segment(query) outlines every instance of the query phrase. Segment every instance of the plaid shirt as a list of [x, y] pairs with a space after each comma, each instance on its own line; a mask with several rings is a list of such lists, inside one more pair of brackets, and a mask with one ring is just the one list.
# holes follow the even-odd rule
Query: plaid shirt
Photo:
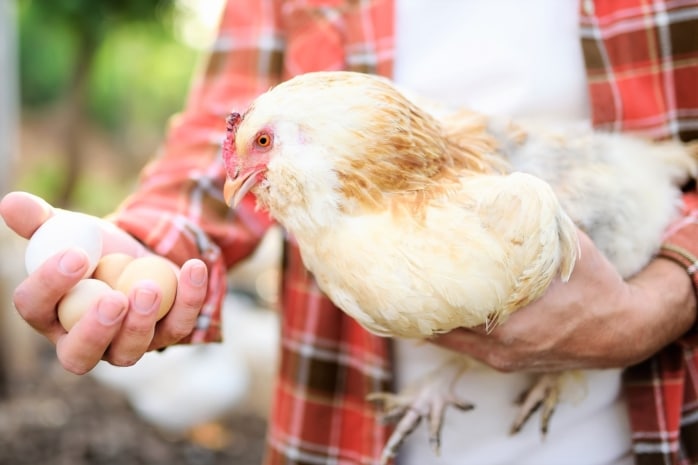
[[[219, 151], [229, 110], [243, 110], [253, 98], [276, 83], [306, 71], [347, 69], [390, 76], [394, 47], [393, 0], [229, 0], [224, 12], [218, 37], [204, 71], [194, 84], [185, 111], [174, 119], [159, 156], [144, 170], [138, 190], [115, 212], [114, 221], [155, 251], [179, 263], [191, 257], [200, 257], [208, 264], [212, 277], [207, 300], [191, 342], [219, 339], [218, 313], [224, 290], [226, 270], [253, 251], [272, 222], [266, 214], [254, 210], [254, 201], [248, 196], [234, 212], [226, 207], [221, 194], [225, 175]], [[368, 333], [328, 302], [302, 264], [297, 246], [288, 239], [283, 262], [282, 297], [282, 353], [269, 428], [266, 464], [375, 464], [388, 432], [365, 399], [368, 393], [391, 388], [390, 342]], [[582, 0], [582, 44], [587, 62], [594, 123], [602, 128], [643, 132], [654, 137], [680, 136], [688, 140], [698, 135], [698, 1]], [[638, 464], [698, 462], [698, 357], [686, 337], [639, 366], [628, 369], [625, 380]], [[698, 253], [696, 211], [687, 211], [685, 219], [668, 233], [667, 242], [681, 247], [669, 247], [665, 254], [689, 267]]]

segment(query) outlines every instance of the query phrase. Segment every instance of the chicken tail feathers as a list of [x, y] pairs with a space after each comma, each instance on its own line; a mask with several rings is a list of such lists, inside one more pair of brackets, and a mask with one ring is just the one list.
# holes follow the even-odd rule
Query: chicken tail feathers
[[669, 171], [672, 182], [678, 186], [683, 186], [689, 179], [698, 177], [698, 141], [694, 141], [683, 143], [673, 140], [669, 141], [661, 142], [656, 146], [660, 156]]

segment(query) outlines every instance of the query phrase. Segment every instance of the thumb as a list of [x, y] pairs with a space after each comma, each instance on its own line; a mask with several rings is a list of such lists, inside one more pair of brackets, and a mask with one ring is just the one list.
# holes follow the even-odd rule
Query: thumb
[[40, 197], [24, 192], [12, 192], [5, 195], [0, 202], [0, 214], [7, 225], [11, 229], [20, 236], [26, 239], [30, 238], [37, 228], [43, 224], [48, 218], [52, 216], [54, 211], [53, 207]]
[[438, 335], [429, 339], [429, 342], [458, 353], [467, 354], [480, 359], [489, 351], [490, 351], [496, 342], [493, 338], [483, 333], [464, 328], [457, 328], [449, 332]]

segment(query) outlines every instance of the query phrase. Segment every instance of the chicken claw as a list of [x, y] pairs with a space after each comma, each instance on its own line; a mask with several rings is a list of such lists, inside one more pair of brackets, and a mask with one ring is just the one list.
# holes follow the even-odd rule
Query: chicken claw
[[562, 373], [547, 373], [539, 376], [527, 390], [523, 392], [519, 400], [520, 406], [519, 412], [511, 428], [510, 433], [515, 434], [519, 432], [523, 426], [534, 412], [541, 408], [541, 420], [540, 429], [543, 436], [547, 434], [549, 422], [560, 399], [560, 395], [562, 380]]
[[383, 411], [382, 416], [383, 421], [396, 423], [395, 428], [383, 449], [379, 464], [384, 465], [396, 454], [399, 447], [418, 425], [425, 418], [428, 422], [430, 444], [437, 457], [440, 453], [441, 439], [441, 432], [447, 407], [452, 406], [464, 411], [473, 409], [474, 405], [456, 398], [452, 391], [452, 387], [465, 369], [457, 369], [451, 381], [447, 381], [448, 377], [436, 376], [427, 376], [423, 381], [411, 386], [401, 393], [377, 392], [369, 395], [367, 400], [378, 403]]

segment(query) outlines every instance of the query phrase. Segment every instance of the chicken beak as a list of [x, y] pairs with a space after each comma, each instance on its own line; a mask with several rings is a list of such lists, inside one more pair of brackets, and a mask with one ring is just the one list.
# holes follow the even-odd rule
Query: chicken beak
[[239, 202], [239, 199], [235, 199], [237, 191], [238, 192], [241, 185], [241, 181], [239, 179], [233, 180], [228, 177], [225, 181], [223, 191], [224, 199], [227, 205], [234, 207], [236, 207]]
[[237, 176], [235, 179], [227, 178], [224, 185], [223, 193], [225, 201], [230, 207], [236, 207], [242, 199], [252, 188], [259, 181], [258, 177], [264, 170], [253, 170], [245, 174]]

